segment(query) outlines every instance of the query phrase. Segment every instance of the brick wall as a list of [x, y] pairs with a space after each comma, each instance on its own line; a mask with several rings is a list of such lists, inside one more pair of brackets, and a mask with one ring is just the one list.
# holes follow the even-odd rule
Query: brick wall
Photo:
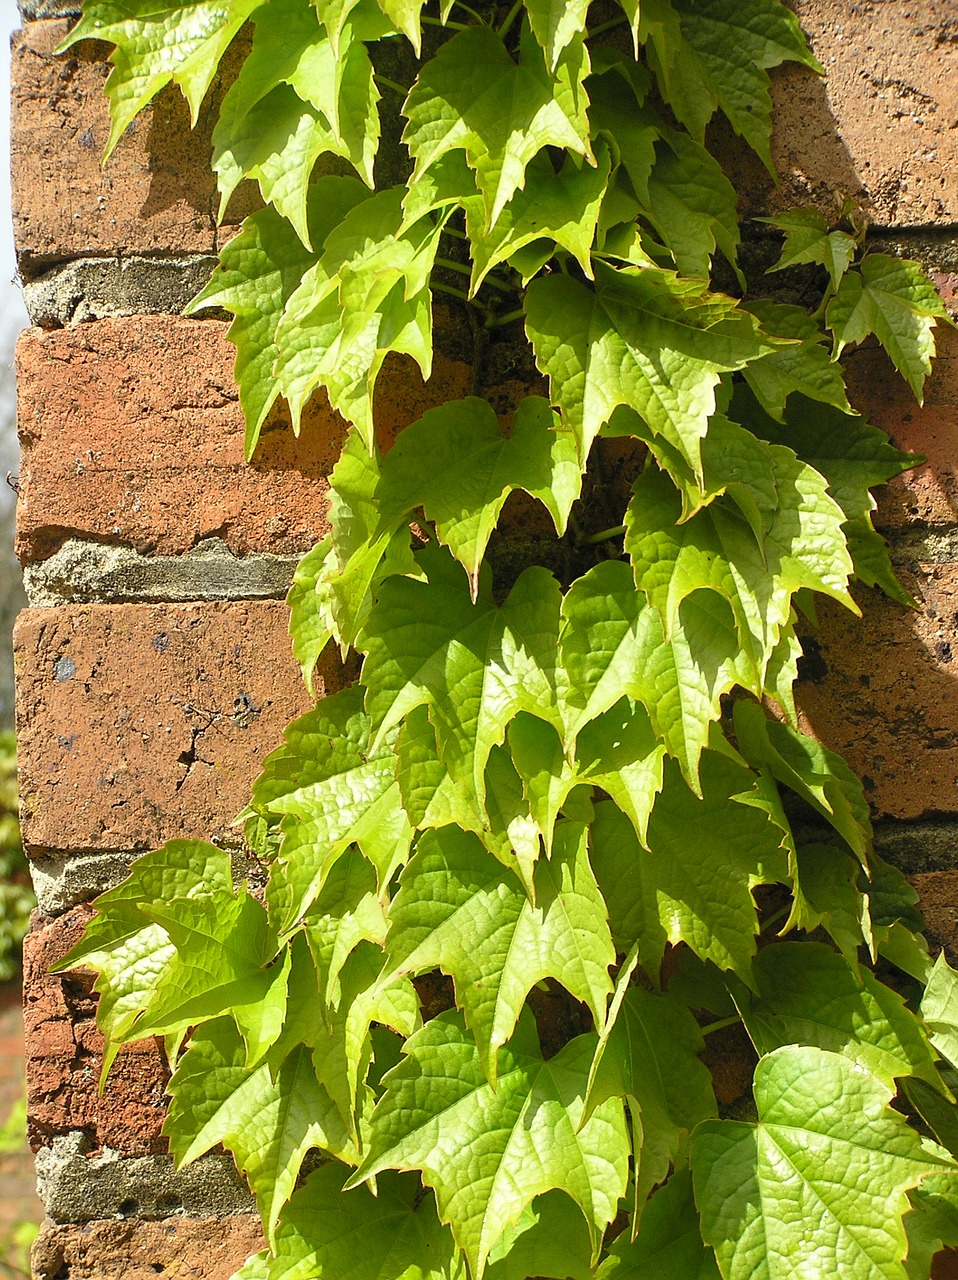
[[[174, 1175], [162, 1138], [164, 1068], [151, 1042], [122, 1051], [102, 1097], [96, 1092], [100, 1050], [90, 983], [83, 975], [49, 977], [48, 966], [76, 940], [94, 895], [119, 881], [132, 857], [170, 837], [226, 837], [260, 761], [307, 699], [285, 641], [284, 593], [296, 559], [324, 532], [326, 481], [343, 425], [318, 405], [298, 441], [275, 419], [252, 466], [242, 463], [243, 426], [222, 322], [186, 320], [177, 314], [211, 269], [217, 246], [245, 211], [240, 198], [223, 229], [213, 226], [208, 123], [190, 139], [182, 101], [167, 91], [134, 124], [103, 171], [99, 162], [107, 132], [104, 48], [86, 45], [54, 58], [73, 6], [32, 0], [14, 45], [14, 218], [26, 299], [34, 322], [18, 349], [21, 439], [19, 541], [31, 606], [21, 617], [16, 637], [23, 835], [35, 868], [40, 907], [26, 950], [25, 988], [30, 1130], [48, 1219], [35, 1252], [36, 1275], [44, 1280], [193, 1276], [224, 1280], [258, 1243], [250, 1196], [225, 1161], [213, 1155]], [[880, 519], [906, 583], [921, 606], [914, 615], [862, 591], [863, 620], [825, 609], [799, 696], [807, 724], [864, 775], [877, 820], [879, 850], [907, 870], [922, 895], [932, 939], [958, 955], [958, 334], [942, 332], [936, 373], [918, 410], [880, 352], [865, 348], [850, 360], [858, 403], [905, 448], [924, 452], [929, 460], [882, 495]], [[729, 162], [744, 189], [743, 216], [810, 201], [831, 212], [835, 191], [856, 198], [872, 216], [875, 239], [923, 261], [952, 301], [958, 293], [958, 34], [954, 0], [797, 0], [797, 9], [829, 78], [792, 68], [775, 81], [780, 123], [774, 147], [784, 182], [777, 192], [730, 141]], [[387, 426], [414, 419], [429, 401], [465, 384], [466, 370], [451, 356], [440, 358], [431, 388], [398, 363], [389, 367], [377, 406]], [[767, 260], [769, 241], [755, 230], [754, 254]]]

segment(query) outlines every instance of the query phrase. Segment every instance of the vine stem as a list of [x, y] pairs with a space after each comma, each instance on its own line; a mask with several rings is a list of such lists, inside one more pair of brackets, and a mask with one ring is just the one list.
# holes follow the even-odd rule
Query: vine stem
[[601, 24], [595, 28], [586, 32], [587, 39], [603, 34], [607, 31], [629, 23], [629, 18], [625, 15], [621, 16]]
[[377, 84], [390, 89], [404, 98], [408, 96], [409, 90], [390, 78], [379, 74], [375, 74], [374, 78]]
[[576, 539], [580, 545], [597, 545], [610, 540], [624, 535], [626, 531], [626, 525], [622, 524], [617, 526], [606, 529], [594, 534]]
[[[469, 267], [450, 259], [437, 256], [434, 260], [435, 265], [471, 277], [472, 271]], [[514, 291], [512, 287], [488, 273], [483, 280], [483, 284], [488, 284], [492, 287], [504, 293], [513, 293]]]
[[523, 307], [518, 309], [500, 316], [490, 316], [486, 322], [486, 328], [490, 328], [502, 327], [524, 317], [526, 312]]
[[498, 34], [503, 40], [523, 8], [524, 0], [516, 0], [516, 1], [498, 30]]
[[[440, 19], [426, 15], [422, 15], [420, 20], [425, 25], [429, 25], [456, 30], [465, 30], [470, 29], [470, 24], [464, 23], [449, 19], [445, 23]], [[469, 14], [474, 12], [466, 6], [461, 5]], [[472, 15], [478, 17], [478, 15]]]

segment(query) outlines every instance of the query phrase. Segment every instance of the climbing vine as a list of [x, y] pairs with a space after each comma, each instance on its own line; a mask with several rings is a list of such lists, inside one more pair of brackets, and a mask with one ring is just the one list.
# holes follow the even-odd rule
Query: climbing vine
[[[96, 968], [108, 1068], [119, 1044], [162, 1035], [173, 1067], [166, 1134], [180, 1164], [223, 1143], [256, 1193], [268, 1246], [237, 1273], [244, 1280], [522, 1280], [527, 1277], [921, 1280], [941, 1243], [958, 1243], [958, 985], [943, 956], [932, 963], [908, 882], [875, 854], [863, 788], [840, 758], [799, 731], [792, 694], [801, 652], [795, 621], [825, 595], [856, 612], [854, 578], [909, 604], [871, 521], [872, 489], [914, 463], [848, 404], [840, 355], [873, 333], [920, 400], [944, 306], [917, 264], [872, 250], [855, 211], [797, 209], [769, 221], [806, 308], [743, 274], [735, 192], [706, 141], [717, 113], [771, 170], [769, 70], [788, 60], [822, 71], [781, 0], [518, 0], [512, 7], [475, 0], [92, 0], [63, 47], [92, 36], [112, 42], [110, 150], [139, 110], [172, 79], [197, 115], [208, 95], [218, 102], [211, 157], [224, 210], [242, 180], [257, 182], [264, 205], [223, 248], [217, 270], [189, 309], [227, 311], [250, 455], [277, 401], [298, 430], [306, 403], [320, 391], [350, 426], [331, 480], [331, 534], [301, 561], [290, 595], [292, 644], [308, 684], [339, 655], [357, 675], [292, 724], [254, 786], [243, 829], [266, 890], [234, 883], [228, 853], [199, 841], [174, 841], [136, 863], [64, 964]], [[375, 387], [385, 361], [432, 370], [434, 315], [471, 354], [472, 394], [433, 406], [392, 440], [376, 430]], [[724, 1036], [754, 1067], [753, 1100], [722, 1111], [707, 1064]], [[233, 78], [223, 93], [219, 64], [229, 47]]]

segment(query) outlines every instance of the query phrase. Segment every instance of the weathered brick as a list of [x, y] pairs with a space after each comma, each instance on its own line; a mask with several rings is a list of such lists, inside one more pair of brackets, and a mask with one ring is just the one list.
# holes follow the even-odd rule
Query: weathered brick
[[190, 131], [188, 108], [178, 89], [169, 86], [132, 124], [104, 168], [100, 164], [109, 132], [108, 106], [103, 92], [109, 45], [86, 41], [59, 57], [54, 51], [71, 26], [66, 20], [50, 20], [28, 24], [13, 40], [13, 102], [11, 158], [15, 236], [22, 263], [28, 270], [34, 261], [105, 252], [150, 254], [212, 252], [254, 205], [252, 190], [244, 190], [232, 204], [226, 225], [217, 233], [215, 183], [210, 167], [211, 113], [204, 106], [196, 131]]
[[952, 965], [958, 963], [958, 870], [917, 874], [909, 876], [909, 881], [919, 894], [920, 906], [926, 921], [928, 938], [933, 950], [943, 946]]
[[[168, 316], [109, 319], [48, 332], [31, 329], [18, 342], [18, 416], [22, 447], [18, 510], [18, 552], [24, 561], [47, 558], [70, 536], [129, 544], [145, 552], [180, 554], [210, 535], [223, 539], [234, 553], [304, 554], [327, 530], [327, 477], [339, 454], [346, 427], [321, 395], [313, 398], [298, 440], [279, 410], [265, 429], [252, 463], [243, 461], [244, 422], [233, 378], [234, 348], [225, 340], [225, 324]], [[433, 404], [468, 393], [468, 366], [437, 355], [431, 380], [424, 383], [414, 363], [404, 358], [387, 361], [377, 388], [377, 419], [384, 444]]]
[[133, 1220], [97, 1221], [78, 1226], [45, 1226], [33, 1248], [33, 1269], [36, 1280], [156, 1280], [157, 1276], [174, 1280], [228, 1280], [248, 1256], [264, 1246], [259, 1221], [254, 1215], [234, 1215], [212, 1218], [173, 1217], [152, 1223]]
[[830, 601], [820, 608], [820, 628], [804, 637], [806, 657], [796, 691], [805, 729], [842, 754], [863, 780], [867, 797], [877, 814], [902, 819], [958, 812], [958, 564], [920, 565], [917, 574], [902, 573], [902, 581], [919, 603], [918, 611], [909, 610], [873, 592], [857, 592], [865, 616], [859, 619]]
[[773, 74], [773, 158], [781, 182], [777, 190], [755, 157], [740, 147], [727, 147], [733, 183], [743, 194], [742, 209], [754, 213], [812, 203], [834, 219], [843, 196], [853, 199], [876, 224], [897, 227], [958, 222], [958, 135], [953, 125], [958, 113], [958, 19], [950, 0], [866, 0], [852, 5], [846, 0], [790, 0], [826, 76], [790, 63]]
[[93, 909], [83, 906], [54, 921], [38, 918], [24, 942], [24, 974], [26, 998], [24, 1020], [28, 1089], [28, 1132], [33, 1149], [46, 1145], [59, 1133], [82, 1130], [93, 1152], [107, 1146], [127, 1157], [166, 1153], [168, 1144], [159, 1132], [166, 1114], [165, 1084], [170, 1076], [160, 1042], [152, 1038], [121, 1047], [101, 1095], [98, 1090], [103, 1058], [103, 1038], [95, 1024], [96, 1001], [92, 972], [74, 971], [60, 976], [49, 971], [79, 940]]
[[[221, 604], [90, 606], [26, 610], [19, 618], [15, 639], [18, 674], [18, 737], [23, 837], [28, 845], [48, 849], [124, 851], [154, 847], [173, 837], [217, 837], [227, 833], [266, 754], [280, 743], [285, 725], [310, 705], [287, 639], [288, 610], [278, 601]], [[335, 684], [338, 675], [331, 666], [327, 678]]]

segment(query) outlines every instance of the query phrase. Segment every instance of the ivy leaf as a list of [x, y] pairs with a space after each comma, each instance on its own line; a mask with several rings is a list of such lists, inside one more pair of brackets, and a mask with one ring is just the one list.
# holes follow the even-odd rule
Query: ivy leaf
[[305, 931], [319, 978], [322, 995], [327, 1006], [339, 1006], [341, 999], [340, 973], [348, 957], [362, 940], [383, 944], [387, 927], [375, 869], [355, 848], [350, 848], [331, 868], [320, 892], [305, 919]]
[[630, 405], [687, 460], [697, 477], [701, 476], [701, 441], [716, 407], [715, 392], [721, 372], [734, 370], [774, 349], [775, 342], [762, 335], [754, 318], [738, 308], [732, 299], [710, 292], [703, 284], [652, 268], [613, 268], [597, 262], [595, 291], [568, 276], [558, 275], [534, 279], [526, 292], [526, 328], [540, 370], [550, 378], [551, 394], [577, 438], [581, 461], [586, 459], [593, 439], [618, 405]]
[[[798, 391], [810, 399], [830, 405], [844, 414], [853, 413], [847, 399], [842, 371], [822, 344], [822, 335], [817, 325], [802, 308], [759, 300], [746, 303], [748, 310], [756, 316], [765, 331], [780, 337], [798, 340], [796, 345], [785, 346], [749, 364], [744, 371], [744, 377], [764, 410], [778, 422], [784, 421], [785, 407], [789, 395]], [[835, 414], [832, 421], [839, 422]]]
[[913, 392], [919, 403], [923, 402], [924, 379], [931, 372], [931, 359], [935, 352], [933, 331], [938, 318], [950, 322], [942, 300], [918, 262], [882, 254], [867, 254], [862, 260], [858, 270], [847, 272], [826, 310], [826, 323], [834, 336], [835, 357], [839, 356], [848, 344], [861, 342], [869, 333], [874, 333]]
[[717, 107], [721, 108], [736, 132], [754, 149], [770, 171], [774, 173], [770, 150], [771, 102], [767, 70], [787, 61], [797, 61], [819, 72], [822, 68], [810, 52], [796, 17], [777, 0], [670, 0], [658, 0], [640, 9], [639, 36], [650, 40], [650, 63], [657, 77], [662, 94], [678, 119], [699, 142], [703, 141], [705, 127]]
[[830, 1273], [850, 1278], [904, 1280], [903, 1260], [907, 1245], [901, 1218], [908, 1208], [907, 1191], [943, 1164], [926, 1155], [916, 1132], [889, 1106], [891, 1092], [872, 1076], [839, 1055], [808, 1047], [785, 1047], [759, 1060], [753, 1087], [760, 1120], [755, 1124], [736, 1121], [707, 1121], [692, 1137], [691, 1162], [704, 1239], [715, 1248], [725, 1280], [790, 1280], [805, 1275]]
[[864, 867], [868, 867], [873, 846], [869, 810], [859, 779], [838, 756], [814, 740], [777, 721], [768, 719], [757, 704], [741, 700], [734, 705], [733, 712], [736, 740], [743, 755], [751, 764], [768, 770], [777, 781], [788, 787], [820, 813], [847, 842]]
[[234, 1155], [239, 1169], [246, 1174], [257, 1198], [268, 1239], [272, 1240], [280, 1211], [292, 1194], [303, 1159], [311, 1148], [318, 1147], [355, 1162], [355, 1152], [335, 1104], [317, 1080], [309, 1049], [303, 1045], [294, 1048], [281, 1064], [271, 1065], [268, 1060], [251, 1073], [242, 1071], [242, 1046], [229, 1020], [221, 1018], [194, 1033], [169, 1085], [173, 1102], [164, 1128], [180, 1168], [222, 1142]]
[[390, 930], [386, 946], [389, 965], [395, 972], [416, 973], [439, 968], [454, 979], [457, 1002], [475, 1039], [484, 1073], [492, 1086], [496, 1086], [498, 1049], [511, 1037], [527, 995], [535, 983], [551, 976], [575, 998], [588, 1004], [598, 1025], [604, 1022], [606, 1000], [613, 987], [607, 969], [616, 961], [603, 903], [588, 860], [585, 825], [565, 822], [556, 828], [556, 846], [550, 859], [540, 859], [535, 868], [535, 904], [531, 903], [519, 880], [490, 857], [475, 835], [449, 827], [425, 834], [401, 878], [400, 889], [390, 905]]
[[264, 1257], [264, 1280], [290, 1280], [309, 1275], [324, 1280], [370, 1280], [374, 1277], [401, 1276], [406, 1280], [466, 1280], [466, 1269], [450, 1232], [439, 1221], [432, 1197], [423, 1197], [420, 1181], [411, 1175], [385, 1173], [378, 1178], [376, 1196], [363, 1186], [344, 1193], [341, 1187], [349, 1170], [331, 1161], [313, 1172], [295, 1193], [284, 1210], [275, 1234], [272, 1255]]
[[697, 1124], [718, 1114], [709, 1072], [699, 1057], [706, 1045], [693, 1015], [673, 997], [628, 987], [617, 1009], [614, 1003], [605, 1031], [601, 1035], [590, 1077], [585, 1114], [609, 1097], [627, 1098], [637, 1134], [635, 1144], [635, 1227], [651, 1188], [666, 1179], [682, 1144]]
[[948, 964], [943, 950], [939, 955], [930, 974], [920, 1005], [921, 1016], [929, 1030], [931, 1042], [943, 1057], [954, 1064], [958, 1058], [958, 977]]
[[596, 1273], [596, 1280], [660, 1280], [667, 1276], [671, 1280], [721, 1280], [713, 1252], [704, 1244], [692, 1192], [692, 1179], [688, 1170], [679, 1168], [651, 1198], [643, 1214], [636, 1238], [631, 1240], [627, 1229], [619, 1235]]
[[389, 350], [413, 356], [426, 379], [430, 376], [432, 347], [431, 306], [428, 283], [442, 226], [427, 216], [401, 233], [403, 188], [395, 187], [380, 192], [352, 208], [325, 239], [322, 258], [305, 272], [297, 289], [289, 298], [274, 335], [278, 354], [274, 371], [278, 387], [289, 403], [294, 429], [298, 430], [303, 407], [317, 385], [326, 389], [331, 405], [356, 426], [370, 450], [373, 444], [372, 395], [377, 375]]
[[105, 87], [110, 102], [111, 128], [104, 159], [109, 157], [122, 134], [141, 109], [171, 80], [181, 88], [190, 106], [192, 125], [196, 125], [199, 109], [228, 45], [261, 0], [191, 0], [156, 4], [156, 0], [103, 0], [86, 5], [81, 19], [57, 49], [60, 54], [82, 39], [106, 40], [117, 45], [110, 57], [113, 67]]
[[711, 750], [702, 755], [700, 781], [703, 794], [698, 798], [681, 778], [674, 763], [666, 762], [663, 787], [649, 821], [646, 850], [641, 848], [631, 823], [614, 804], [599, 803], [592, 829], [592, 864], [609, 911], [612, 934], [618, 949], [625, 950], [637, 941], [640, 963], [649, 974], [657, 974], [667, 945], [685, 941], [701, 959], [735, 972], [748, 984], [758, 925], [752, 890], [759, 884], [785, 880], [787, 869], [780, 828], [761, 810], [742, 802], [739, 797], [748, 791], [755, 775]]
[[837, 289], [842, 277], [849, 268], [857, 248], [857, 242], [853, 236], [838, 230], [830, 232], [822, 214], [814, 208], [796, 208], [772, 218], [760, 219], [785, 233], [785, 243], [779, 260], [768, 272], [779, 271], [795, 265], [818, 263], [827, 269], [833, 289]]
[[844, 529], [857, 576], [869, 586], [879, 585], [887, 594], [909, 607], [913, 602], [895, 578], [885, 543], [872, 526], [872, 514], [877, 505], [869, 489], [885, 483], [922, 459], [917, 455], [904, 453], [893, 446], [885, 433], [857, 414], [841, 413], [835, 408], [798, 394], [791, 402], [784, 422], [775, 421], [755, 405], [745, 388], [736, 388], [731, 404], [735, 416], [763, 438], [775, 443], [797, 446], [801, 457], [826, 478], [829, 493], [846, 514]]
[[423, 67], [403, 107], [408, 121], [403, 137], [416, 164], [411, 182], [415, 184], [439, 158], [454, 150], [463, 150], [476, 174], [486, 211], [486, 229], [493, 229], [509, 199], [524, 186], [526, 166], [546, 145], [564, 148], [592, 160], [586, 111], [587, 100], [582, 83], [589, 70], [588, 55], [581, 37], [569, 43], [559, 56], [551, 74], [539, 48], [530, 36], [523, 36], [519, 64], [515, 63], [495, 30], [481, 23], [459, 32]]
[[646, 844], [649, 819], [656, 797], [662, 788], [666, 745], [657, 737], [648, 713], [643, 706], [628, 699], [622, 699], [613, 707], [584, 726], [576, 739], [577, 780], [601, 787], [630, 819], [640, 842]]
[[543, 503], [549, 511], [559, 535], [564, 534], [569, 512], [581, 489], [581, 473], [572, 436], [558, 429], [559, 420], [543, 397], [527, 396], [520, 403], [510, 432], [506, 437], [488, 401], [474, 397], [448, 403], [430, 411], [403, 432], [384, 460], [375, 499], [379, 512], [378, 537], [397, 528], [414, 508], [422, 508], [427, 519], [434, 521], [438, 536], [467, 571], [474, 600], [478, 589], [479, 565], [508, 494], [520, 488]]
[[708, 740], [710, 723], [720, 717], [720, 696], [736, 685], [738, 645], [731, 608], [713, 593], [697, 592], [682, 603], [669, 640], [665, 637], [659, 615], [636, 591], [631, 571], [624, 562], [604, 561], [574, 583], [562, 603], [561, 666], [567, 686], [564, 705], [566, 743], [573, 743], [585, 725], [616, 704], [624, 694], [645, 704], [656, 732], [693, 782], [697, 778], [699, 757]]
[[858, 947], [865, 943], [874, 956], [875, 947], [867, 895], [860, 892], [856, 882], [861, 868], [842, 850], [825, 844], [811, 844], [798, 847], [794, 853], [792, 882], [793, 902], [791, 913], [782, 929], [783, 934], [796, 927], [812, 934], [820, 925], [830, 934], [851, 969], [858, 969]]
[[388, 743], [371, 752], [368, 747], [370, 721], [362, 710], [362, 689], [357, 686], [324, 699], [315, 710], [293, 722], [285, 731], [285, 744], [268, 756], [253, 788], [251, 808], [262, 815], [282, 815], [282, 839], [278, 860], [285, 887], [284, 899], [277, 901], [282, 931], [289, 930], [315, 901], [332, 866], [354, 841], [374, 866], [383, 886], [407, 855], [413, 833], [401, 805], [393, 751]]
[[485, 209], [481, 196], [471, 197], [463, 201], [473, 263], [470, 293], [473, 297], [491, 269], [504, 262], [509, 262], [523, 274], [521, 262], [514, 261], [514, 255], [528, 245], [550, 240], [573, 255], [587, 277], [592, 278], [591, 252], [602, 203], [609, 182], [610, 164], [608, 148], [598, 143], [595, 148], [595, 165], [591, 166], [574, 156], [568, 156], [557, 174], [547, 156], [535, 157], [527, 166], [524, 185], [503, 208], [494, 227], [488, 230], [485, 226]]
[[328, 588], [328, 573], [334, 554], [331, 537], [327, 536], [300, 560], [294, 572], [292, 584], [286, 598], [286, 603], [290, 611], [289, 631], [293, 653], [300, 666], [305, 685], [309, 693], [314, 696], [313, 677], [318, 660], [332, 636], [335, 624], [332, 614]]
[[[542, 838], [547, 856], [551, 856], [554, 831], [557, 818], [571, 791], [584, 780], [576, 766], [571, 766], [565, 755], [560, 735], [551, 724], [521, 711], [510, 724], [507, 733], [508, 746], [514, 768], [521, 779], [523, 795], [538, 833]], [[529, 896], [535, 900], [534, 888]]]
[[546, 56], [549, 70], [555, 72], [560, 55], [573, 39], [585, 34], [588, 0], [533, 0], [529, 0], [526, 11], [531, 29]]
[[568, 1197], [561, 1192], [552, 1191], [534, 1199], [522, 1212], [515, 1226], [505, 1232], [490, 1253], [485, 1276], [487, 1280], [526, 1280], [533, 1272], [542, 1280], [592, 1280], [593, 1273], [590, 1264], [592, 1250], [587, 1226], [581, 1214], [571, 1211]]
[[940, 1089], [941, 1084], [933, 1054], [918, 1019], [906, 1007], [903, 998], [864, 969], [853, 970], [843, 957], [821, 943], [783, 943], [760, 950], [753, 967], [757, 996], [741, 995], [740, 1006], [745, 1025], [760, 1056], [786, 1044], [804, 1044], [842, 1054], [846, 1059], [859, 1064], [894, 1094], [898, 1076], [915, 1076]]
[[566, 1192], [581, 1209], [589, 1226], [594, 1253], [626, 1187], [628, 1147], [621, 1102], [610, 1098], [582, 1125], [583, 1096], [596, 1037], [579, 1036], [548, 1061], [542, 1059], [531, 1015], [526, 1010], [520, 1018], [515, 1037], [501, 1051], [497, 1089], [492, 1090], [482, 1071], [478, 1050], [455, 1013], [440, 1014], [406, 1043], [406, 1058], [385, 1077], [386, 1093], [374, 1112], [367, 1156], [347, 1186], [390, 1168], [421, 1169], [425, 1183], [436, 1190], [441, 1220], [448, 1221], [476, 1279], [481, 1279], [490, 1250], [535, 1197], [553, 1188]]
[[[287, 303], [314, 260], [288, 221], [270, 207], [247, 217], [239, 234], [226, 243], [220, 254], [220, 262], [207, 286], [187, 305], [186, 315], [211, 307], [223, 307], [234, 316], [226, 337], [237, 347], [235, 375], [247, 425], [245, 449], [247, 459], [253, 455], [264, 419], [281, 391], [273, 372], [278, 353], [275, 341], [277, 328]], [[308, 208], [309, 240], [318, 246], [352, 207], [369, 196], [358, 179], [326, 176], [317, 180], [310, 189]]]
[[732, 605], [743, 662], [751, 674], [749, 685], [756, 693], [764, 687], [768, 663], [790, 619], [792, 596], [804, 587], [826, 594], [859, 612], [847, 588], [853, 568], [842, 531], [843, 511], [827, 494], [825, 479], [782, 446], [768, 446], [779, 501], [760, 543], [736, 504], [721, 497], [680, 525], [681, 497], [669, 479], [660, 472], [648, 469], [636, 482], [626, 516], [625, 547], [631, 558], [636, 584], [661, 616], [665, 634], [670, 637], [681, 603], [697, 590], [713, 591]]
[[438, 755], [435, 730], [429, 719], [427, 707], [421, 704], [410, 711], [405, 717], [396, 740], [397, 775], [404, 808], [411, 823], [418, 829], [438, 828], [450, 825], [478, 833], [483, 830], [483, 820], [478, 808], [471, 804], [461, 788], [454, 783]]
[[718, 163], [707, 149], [682, 132], [663, 129], [655, 149], [655, 161], [647, 183], [649, 220], [668, 247], [679, 273], [703, 280], [708, 280], [713, 251], [718, 246], [737, 273], [737, 249], [740, 239], [735, 191]]
[[559, 619], [559, 587], [550, 574], [539, 566], [525, 570], [499, 610], [481, 587], [475, 602], [470, 599], [465, 575], [446, 552], [428, 547], [417, 557], [428, 575], [427, 583], [396, 577], [384, 581], [359, 646], [367, 653], [363, 669], [367, 708], [373, 724], [376, 744], [416, 706], [428, 704], [442, 760], [455, 780], [466, 789], [471, 804], [480, 805], [485, 791], [485, 767], [492, 747], [501, 743], [509, 720], [522, 709], [549, 719], [557, 718], [555, 682], [556, 647]]

